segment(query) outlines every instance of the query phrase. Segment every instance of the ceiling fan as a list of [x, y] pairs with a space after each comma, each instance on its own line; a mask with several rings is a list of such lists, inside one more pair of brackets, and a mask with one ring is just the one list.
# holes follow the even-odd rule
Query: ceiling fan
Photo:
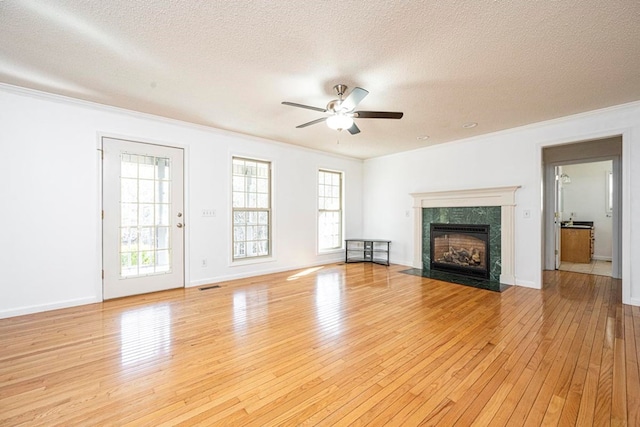
[[296, 126], [296, 128], [303, 128], [315, 124], [326, 121], [327, 126], [338, 131], [345, 129], [352, 135], [359, 133], [361, 131], [352, 119], [359, 118], [400, 119], [404, 116], [402, 112], [362, 111], [354, 111], [358, 104], [368, 95], [368, 91], [359, 87], [355, 87], [345, 99], [344, 95], [348, 87], [343, 84], [338, 84], [333, 87], [339, 98], [329, 102], [325, 108], [316, 107], [290, 102], [282, 102], [282, 104], [326, 113], [330, 115]]

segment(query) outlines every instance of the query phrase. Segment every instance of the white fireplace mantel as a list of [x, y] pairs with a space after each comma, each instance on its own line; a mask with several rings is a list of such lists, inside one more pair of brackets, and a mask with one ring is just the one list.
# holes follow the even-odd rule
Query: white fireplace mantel
[[500, 283], [515, 285], [515, 279], [515, 192], [521, 186], [511, 186], [507, 187], [501, 187], [461, 190], [416, 193], [412, 193], [414, 211], [414, 256], [413, 267], [422, 269], [422, 208], [429, 208], [495, 206], [501, 206], [501, 268]]

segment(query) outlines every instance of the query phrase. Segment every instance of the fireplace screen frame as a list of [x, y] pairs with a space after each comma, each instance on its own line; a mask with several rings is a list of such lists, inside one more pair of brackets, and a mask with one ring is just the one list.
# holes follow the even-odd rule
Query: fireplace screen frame
[[[459, 274], [471, 277], [486, 279], [490, 279], [490, 248], [489, 244], [490, 230], [490, 225], [486, 224], [461, 224], [439, 223], [430, 223], [430, 269], [434, 270]], [[478, 268], [439, 262], [435, 261], [435, 238], [452, 233], [469, 235], [484, 242], [485, 246], [484, 255], [484, 269]]]

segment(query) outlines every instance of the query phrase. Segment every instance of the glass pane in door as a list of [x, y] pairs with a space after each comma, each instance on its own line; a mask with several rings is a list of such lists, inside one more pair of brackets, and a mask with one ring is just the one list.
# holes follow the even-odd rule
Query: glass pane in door
[[171, 272], [171, 219], [170, 190], [171, 170], [169, 158], [123, 153], [121, 157], [120, 192], [120, 277], [127, 278]]

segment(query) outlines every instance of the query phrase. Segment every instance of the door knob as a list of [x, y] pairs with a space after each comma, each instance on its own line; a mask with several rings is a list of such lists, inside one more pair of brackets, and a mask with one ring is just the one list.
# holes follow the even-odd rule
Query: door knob
[[182, 223], [178, 223], [176, 224], [178, 228], [182, 228], [183, 226], [183, 224]]
[[177, 215], [178, 218], [182, 217], [182, 213], [180, 212], [178, 212]]

